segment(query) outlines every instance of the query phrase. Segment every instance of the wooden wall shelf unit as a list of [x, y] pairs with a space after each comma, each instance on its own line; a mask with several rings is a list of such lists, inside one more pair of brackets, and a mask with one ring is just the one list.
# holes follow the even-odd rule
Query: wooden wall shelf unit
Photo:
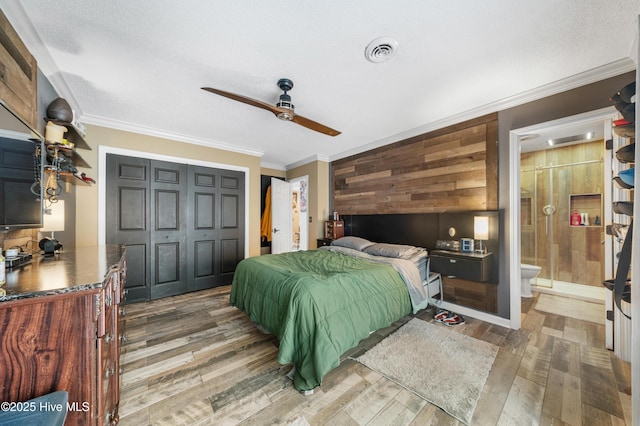
[[76, 150], [65, 145], [61, 144], [56, 144], [46, 143], [47, 149], [52, 149], [54, 148], [49, 148], [54, 146], [58, 148], [59, 152], [63, 153], [64, 155], [72, 161], [73, 165], [77, 167], [81, 167], [90, 168], [90, 165], [82, 158], [80, 154], [78, 154]]
[[74, 144], [76, 149], [80, 149], [91, 150], [91, 148], [82, 134], [75, 126], [69, 123], [63, 122], [56, 120], [45, 119], [45, 121], [50, 121], [58, 125], [63, 126], [68, 129], [64, 134], [64, 138], [68, 141]]
[[[64, 172], [60, 171], [58, 175], [61, 180], [68, 183], [76, 185], [83, 185], [90, 186], [92, 183], [85, 181], [79, 177], [70, 172]], [[54, 171], [50, 169], [45, 168], [45, 174], [49, 175], [50, 174], [54, 173]]]
[[[45, 119], [45, 121], [50, 121], [56, 124], [67, 128], [67, 132], [64, 133], [64, 138], [69, 142], [73, 144], [73, 146], [57, 143], [44, 142], [48, 151], [54, 146], [69, 159], [74, 167], [92, 168], [76, 150], [79, 149], [91, 150], [91, 148], [82, 134], [76, 127], [69, 123], [66, 123], [55, 120]], [[59, 175], [61, 179], [68, 183], [75, 184], [91, 185], [91, 183], [68, 171], [60, 171]], [[45, 166], [45, 173], [52, 173], [51, 167]]]

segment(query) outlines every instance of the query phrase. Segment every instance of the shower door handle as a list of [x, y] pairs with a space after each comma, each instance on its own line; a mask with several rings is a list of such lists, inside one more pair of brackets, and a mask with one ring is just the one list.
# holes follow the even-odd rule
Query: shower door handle
[[545, 235], [549, 235], [549, 216], [545, 216], [544, 221], [544, 233]]

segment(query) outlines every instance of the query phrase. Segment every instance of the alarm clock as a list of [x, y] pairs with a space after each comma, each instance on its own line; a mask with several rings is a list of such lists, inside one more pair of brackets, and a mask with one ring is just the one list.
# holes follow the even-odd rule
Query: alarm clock
[[460, 241], [460, 251], [463, 252], [474, 252], [474, 240], [469, 238], [461, 238]]

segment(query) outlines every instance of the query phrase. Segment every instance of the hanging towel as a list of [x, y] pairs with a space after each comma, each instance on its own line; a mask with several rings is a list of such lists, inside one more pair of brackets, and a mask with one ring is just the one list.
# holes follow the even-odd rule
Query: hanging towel
[[272, 228], [271, 205], [271, 185], [267, 189], [265, 199], [265, 207], [262, 215], [261, 222], [261, 240], [266, 238], [266, 241], [271, 242], [272, 238]]

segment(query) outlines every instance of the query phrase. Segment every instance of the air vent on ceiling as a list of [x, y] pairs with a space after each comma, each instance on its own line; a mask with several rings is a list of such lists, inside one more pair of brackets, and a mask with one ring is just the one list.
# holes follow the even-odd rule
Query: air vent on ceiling
[[365, 50], [365, 56], [367, 60], [376, 63], [380, 63], [389, 60], [396, 54], [397, 50], [398, 42], [394, 39], [390, 37], [381, 37], [374, 40], [368, 44]]

